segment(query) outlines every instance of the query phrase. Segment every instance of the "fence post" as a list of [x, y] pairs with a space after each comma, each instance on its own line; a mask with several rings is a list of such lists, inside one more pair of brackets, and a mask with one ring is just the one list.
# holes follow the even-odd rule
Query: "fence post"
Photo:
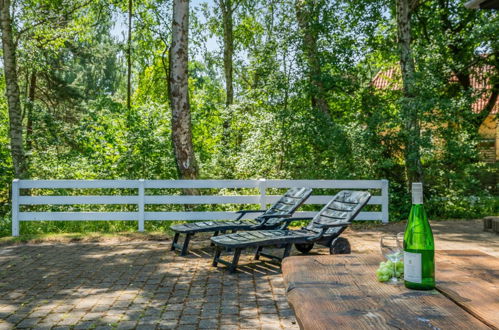
[[385, 179], [382, 180], [382, 190], [381, 188], [382, 196], [382, 211], [381, 209], [382, 215], [382, 222], [384, 223], [388, 223], [389, 221], [389, 181]]
[[11, 205], [12, 211], [12, 236], [19, 236], [19, 214], [18, 216], [19, 210], [19, 179], [14, 179], [12, 183], [12, 207]]
[[138, 207], [138, 229], [139, 233], [144, 231], [145, 211], [145, 187], [144, 189], [145, 184], [144, 179], [140, 179], [139, 182], [139, 187], [138, 192], [139, 196]]
[[260, 193], [260, 206], [262, 210], [267, 209], [266, 194], [266, 179], [260, 179], [258, 184]]

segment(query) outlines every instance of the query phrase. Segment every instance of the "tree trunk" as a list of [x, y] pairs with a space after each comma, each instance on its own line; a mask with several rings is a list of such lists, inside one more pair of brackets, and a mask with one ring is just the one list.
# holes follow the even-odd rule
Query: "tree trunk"
[[35, 70], [31, 73], [28, 92], [28, 101], [26, 107], [27, 124], [26, 127], [26, 149], [31, 151], [33, 141], [32, 137], [33, 127], [33, 111], [36, 93], [37, 76], [37, 72]]
[[491, 64], [491, 70], [494, 72], [491, 75], [487, 84], [490, 86], [490, 93], [484, 107], [480, 112], [475, 115], [473, 122], [477, 133], [486, 118], [491, 115], [494, 108], [499, 98], [499, 50], [493, 48], [492, 55], [493, 62]]
[[10, 15], [10, 0], [0, 0], [0, 25], [1, 25], [4, 68], [6, 85], [6, 96], [8, 104], [10, 128], [9, 132], [11, 144], [11, 153], [14, 166], [14, 173], [16, 178], [23, 178], [27, 170], [25, 154], [23, 146], [23, 137], [22, 114], [20, 102], [20, 96], [17, 73], [16, 62], [16, 50], [13, 42], [12, 21]]
[[175, 156], [180, 178], [184, 179], [195, 179], [198, 173], [196, 160], [193, 147], [192, 137], [190, 108], [188, 90], [188, 42], [189, 4], [188, 0], [173, 0], [173, 7], [172, 30], [172, 43], [170, 49], [169, 92], [169, 96], [172, 109], [172, 139]]
[[313, 14], [318, 10], [315, 3], [304, 0], [295, 0], [295, 8], [297, 21], [303, 37], [303, 48], [308, 68], [308, 78], [311, 88], [310, 95], [312, 106], [318, 109], [329, 117], [331, 116], [329, 106], [326, 100], [326, 92], [322, 80], [321, 66], [317, 43], [318, 39], [318, 32], [310, 22], [317, 16]]
[[408, 183], [415, 182], [423, 182], [423, 173], [420, 156], [420, 136], [419, 115], [417, 106], [415, 103], [415, 93], [414, 80], [415, 66], [411, 48], [411, 29], [410, 24], [411, 10], [414, 1], [406, 0], [396, 0], [398, 42], [403, 85], [403, 98], [401, 108], [401, 113], [403, 124], [403, 133], [405, 144], [405, 159], [408, 179]]
[[131, 81], [132, 71], [131, 73], [132, 67], [132, 15], [132, 11], [133, 5], [132, 0], [128, 0], [128, 30], [127, 53], [127, 109], [130, 110], [131, 108]]
[[475, 126], [477, 131], [483, 123], [486, 118], [491, 114], [498, 100], [499, 96], [499, 81], [496, 82], [491, 85], [491, 93], [484, 107], [481, 111], [480, 113], [476, 114], [474, 121]]
[[234, 95], [233, 86], [233, 47], [234, 49], [233, 40], [233, 16], [232, 18], [233, 11], [232, 0], [220, 0], [219, 3], [222, 14], [223, 26], [223, 55], [224, 67], [226, 90], [226, 106], [233, 104]]
[[[234, 100], [233, 79], [233, 53], [234, 49], [233, 38], [233, 14], [235, 7], [232, 0], [218, 0], [216, 2], [220, 9], [222, 15], [223, 31], [223, 55], [224, 71], [226, 91], [226, 108], [233, 104]], [[227, 170], [225, 176], [229, 177], [233, 172], [230, 167], [226, 162], [231, 151], [230, 147], [230, 115], [228, 114], [222, 125], [222, 136], [221, 143], [223, 155], [221, 158], [221, 166]], [[230, 111], [232, 110], [228, 109], [226, 110]]]

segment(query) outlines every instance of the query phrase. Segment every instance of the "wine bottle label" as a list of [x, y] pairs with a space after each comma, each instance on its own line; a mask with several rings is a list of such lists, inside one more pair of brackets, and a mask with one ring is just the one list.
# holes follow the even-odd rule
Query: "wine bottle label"
[[412, 204], [423, 204], [423, 188], [422, 183], [418, 182], [419, 183], [412, 183]]
[[422, 283], [422, 255], [419, 253], [413, 253], [404, 251], [404, 280], [409, 282], [418, 283]]

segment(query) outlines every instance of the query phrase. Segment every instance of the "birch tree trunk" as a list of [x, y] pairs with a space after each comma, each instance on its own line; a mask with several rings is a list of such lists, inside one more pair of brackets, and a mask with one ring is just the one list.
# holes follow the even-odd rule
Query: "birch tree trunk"
[[318, 52], [318, 31], [313, 26], [311, 21], [315, 17], [314, 13], [317, 9], [317, 5], [314, 1], [300, 0], [295, 0], [295, 8], [297, 21], [303, 38], [303, 48], [307, 63], [308, 69], [308, 78], [311, 88], [310, 95], [312, 106], [320, 110], [330, 118], [330, 109], [326, 99], [326, 92], [322, 80], [321, 64]]
[[16, 178], [23, 178], [27, 170], [26, 159], [23, 144], [23, 136], [22, 115], [16, 63], [16, 50], [13, 42], [12, 21], [10, 14], [10, 0], [0, 0], [0, 26], [2, 34], [3, 61], [6, 85], [6, 96], [8, 104], [10, 128], [9, 131], [11, 147], [11, 152], [14, 168], [14, 173]]
[[127, 109], [130, 110], [131, 108], [131, 81], [132, 71], [131, 73], [132, 67], [132, 14], [133, 4], [132, 0], [128, 0], [128, 29], [127, 52]]
[[415, 101], [415, 91], [414, 80], [415, 66], [411, 48], [411, 25], [410, 27], [411, 12], [415, 6], [416, 1], [412, 0], [396, 0], [397, 27], [399, 52], [403, 86], [403, 99], [401, 103], [401, 114], [403, 122], [403, 133], [405, 144], [405, 160], [408, 179], [408, 183], [415, 182], [423, 182], [423, 173], [420, 152], [420, 137], [419, 110]]
[[233, 104], [234, 95], [233, 86], [233, 51], [234, 47], [233, 42], [233, 9], [232, 0], [219, 0], [219, 5], [222, 13], [223, 27], [223, 56], [224, 68], [226, 91], [226, 106]]
[[36, 93], [37, 79], [37, 73], [35, 69], [31, 74], [29, 85], [28, 96], [28, 101], [26, 105], [26, 115], [27, 119], [26, 130], [26, 148], [28, 151], [32, 149], [32, 145], [33, 139], [32, 135], [33, 131], [33, 112]]
[[170, 48], [169, 93], [170, 102], [172, 109], [172, 139], [175, 157], [180, 177], [183, 179], [195, 179], [197, 176], [197, 163], [195, 157], [192, 140], [191, 119], [188, 89], [188, 42], [189, 4], [188, 0], [173, 0], [173, 7], [172, 30], [172, 43]]

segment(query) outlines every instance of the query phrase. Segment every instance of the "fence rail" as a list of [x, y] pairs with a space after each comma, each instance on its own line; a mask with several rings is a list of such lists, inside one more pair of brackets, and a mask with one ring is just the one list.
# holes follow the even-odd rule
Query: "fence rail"
[[[66, 180], [22, 180], [14, 179], [12, 186], [12, 236], [19, 236], [20, 221], [111, 221], [115, 220], [128, 221], [138, 221], [138, 231], [144, 231], [144, 221], [177, 220], [227, 220], [234, 219], [239, 215], [232, 211], [208, 211], [204, 212], [192, 211], [164, 212], [160, 211], [154, 212], [146, 211], [146, 205], [155, 205], [184, 204], [188, 205], [201, 204], [259, 204], [262, 209], [266, 209], [268, 205], [277, 201], [280, 196], [267, 194], [268, 189], [299, 187], [304, 187], [320, 189], [373, 189], [381, 191], [379, 195], [375, 195], [370, 199], [369, 204], [374, 205], [381, 205], [381, 212], [361, 212], [355, 220], [380, 220], [386, 223], [389, 217], [388, 208], [388, 180], [223, 180]], [[137, 211], [123, 212], [25, 212], [20, 209], [20, 205], [137, 205]], [[196, 196], [174, 195], [146, 195], [146, 189], [187, 189], [185, 188], [204, 189], [223, 189], [252, 188], [259, 191], [259, 195], [200, 195]], [[73, 195], [69, 196], [21, 195], [22, 189], [129, 189], [137, 191], [128, 195]], [[312, 195], [305, 204], [325, 204], [333, 196], [319, 195]], [[296, 216], [313, 216], [315, 212], [296, 212]], [[246, 218], [255, 218], [256, 214], [248, 214]]]

